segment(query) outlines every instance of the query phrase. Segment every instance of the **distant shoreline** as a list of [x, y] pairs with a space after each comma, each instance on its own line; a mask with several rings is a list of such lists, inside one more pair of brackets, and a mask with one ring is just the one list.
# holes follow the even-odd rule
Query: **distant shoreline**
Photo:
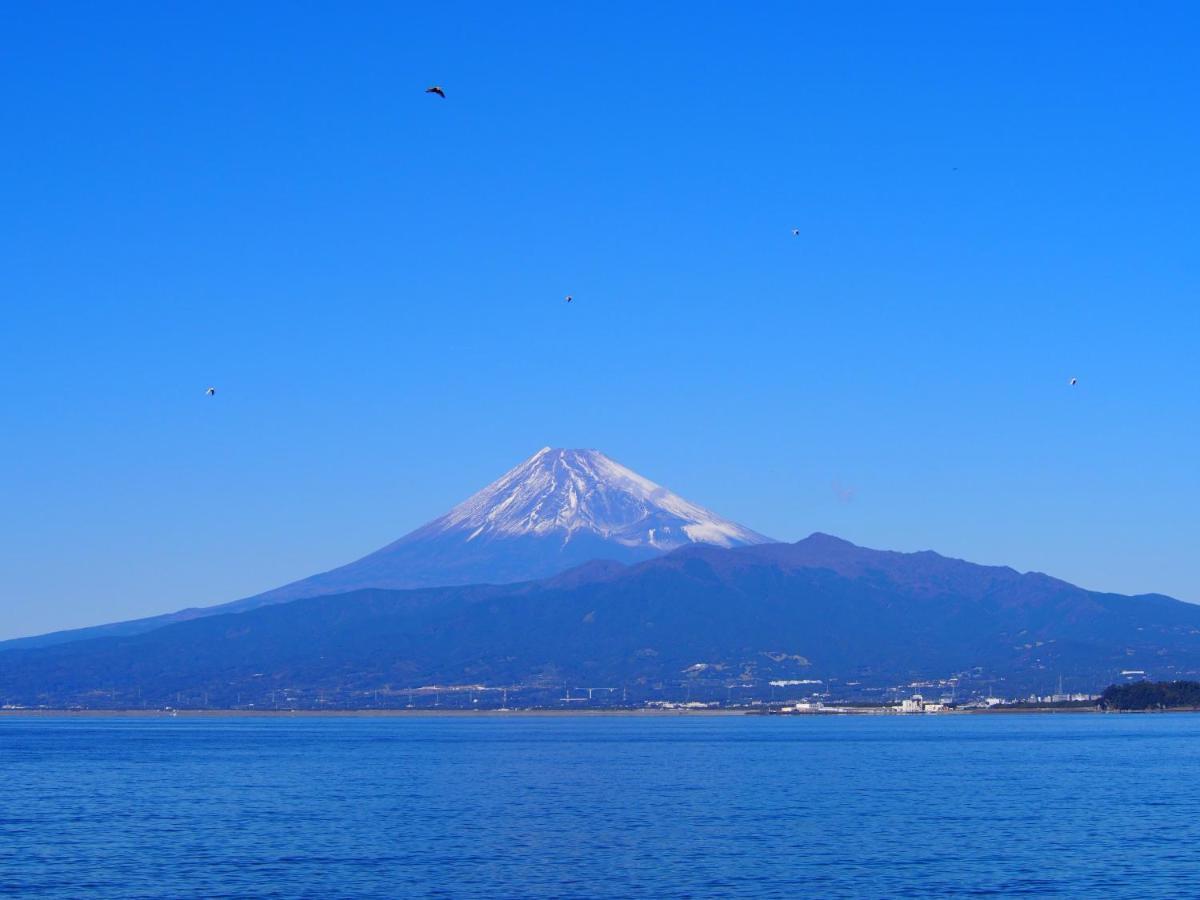
[[929, 716], [980, 715], [1042, 715], [1055, 714], [1086, 715], [1180, 713], [1200, 713], [1199, 707], [1180, 707], [1172, 709], [1098, 709], [1094, 707], [1043, 707], [967, 709], [951, 709], [938, 713], [898, 713], [883, 707], [863, 707], [857, 709], [803, 713], [764, 713], [759, 709], [0, 709], [0, 719], [402, 719], [422, 718], [453, 719], [577, 718], [670, 718], [674, 716], [753, 716], [764, 719], [823, 719], [875, 717], [906, 719], [923, 719]]
[[1100, 710], [1094, 707], [1072, 708], [1040, 707], [955, 710], [943, 712], [902, 714], [878, 708], [867, 708], [846, 712], [825, 712], [766, 714], [754, 709], [558, 709], [465, 710], [417, 709], [306, 710], [182, 709], [177, 710], [115, 709], [0, 709], [0, 718], [260, 718], [397, 718], [420, 717], [473, 718], [562, 717], [714, 717], [747, 716], [788, 719], [800, 718], [879, 717], [916, 718], [965, 715], [1156, 713], [1171, 712], [1200, 712], [1197, 708], [1150, 710]]
[[431, 709], [290, 710], [200, 709], [160, 710], [131, 709], [127, 710], [107, 709], [6, 709], [0, 711], [0, 717], [89, 718], [119, 717], [124, 718], [299, 718], [388, 718], [421, 717], [477, 718], [488, 717], [539, 717], [552, 716], [595, 717], [734, 716], [757, 715], [756, 711], [740, 709], [593, 709], [513, 709], [509, 710]]

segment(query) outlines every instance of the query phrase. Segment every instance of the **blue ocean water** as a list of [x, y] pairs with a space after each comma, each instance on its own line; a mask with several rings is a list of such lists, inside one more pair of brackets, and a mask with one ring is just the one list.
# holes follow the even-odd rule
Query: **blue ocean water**
[[294, 719], [0, 719], [0, 893], [35, 897], [873, 897], [1057, 895], [1123, 897], [1200, 896], [1200, 714], [802, 718], [588, 717]]

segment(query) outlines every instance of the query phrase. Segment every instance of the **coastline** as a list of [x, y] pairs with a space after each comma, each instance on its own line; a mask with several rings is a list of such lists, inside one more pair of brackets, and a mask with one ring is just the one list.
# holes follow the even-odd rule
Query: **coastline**
[[477, 718], [492, 717], [603, 717], [740, 716], [756, 714], [746, 710], [734, 709], [683, 710], [639, 709], [558, 710], [554, 709], [467, 710], [403, 709], [314, 710], [181, 709], [177, 710], [113, 709], [8, 709], [0, 711], [0, 718], [283, 718], [394, 718], [417, 717]]
[[423, 709], [295, 710], [197, 709], [186, 710], [104, 709], [0, 709], [0, 720], [7, 718], [192, 718], [196, 719], [233, 718], [411, 718], [415, 717], [476, 718], [558, 717], [715, 717], [748, 716], [780, 719], [879, 716], [909, 719], [942, 716], [973, 715], [1155, 713], [1176, 712], [1200, 712], [1194, 708], [1151, 710], [1102, 710], [1095, 708], [1030, 707], [1018, 709], [979, 709], [907, 714], [876, 708], [842, 712], [824, 712], [769, 714], [749, 709], [533, 709], [445, 710]]

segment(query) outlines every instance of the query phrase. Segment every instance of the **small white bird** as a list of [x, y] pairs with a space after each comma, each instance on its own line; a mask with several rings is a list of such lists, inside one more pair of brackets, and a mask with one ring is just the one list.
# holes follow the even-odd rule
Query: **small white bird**
[[799, 237], [800, 233], [800, 229], [796, 228], [793, 228], [791, 232], [793, 236]]
[[567, 295], [565, 298], [565, 302], [570, 303], [574, 300], [572, 295]]
[[210, 386], [206, 389], [205, 394], [210, 397], [215, 395], [216, 391], [215, 387]]
[[444, 100], [446, 97], [445, 93], [441, 86], [435, 85], [426, 89], [424, 93], [431, 94], [435, 94]]
[[1076, 386], [1077, 384], [1077, 379], [1076, 377], [1072, 377], [1069, 381], [1069, 385], [1072, 386]]

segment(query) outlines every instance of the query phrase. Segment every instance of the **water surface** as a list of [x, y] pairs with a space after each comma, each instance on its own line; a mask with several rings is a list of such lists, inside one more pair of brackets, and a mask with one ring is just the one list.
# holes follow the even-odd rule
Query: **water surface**
[[1113, 897], [1200, 896], [1200, 714], [796, 718], [481, 717], [477, 718], [295, 719], [0, 719], [0, 893], [47, 897], [882, 897], [1040, 894]]

